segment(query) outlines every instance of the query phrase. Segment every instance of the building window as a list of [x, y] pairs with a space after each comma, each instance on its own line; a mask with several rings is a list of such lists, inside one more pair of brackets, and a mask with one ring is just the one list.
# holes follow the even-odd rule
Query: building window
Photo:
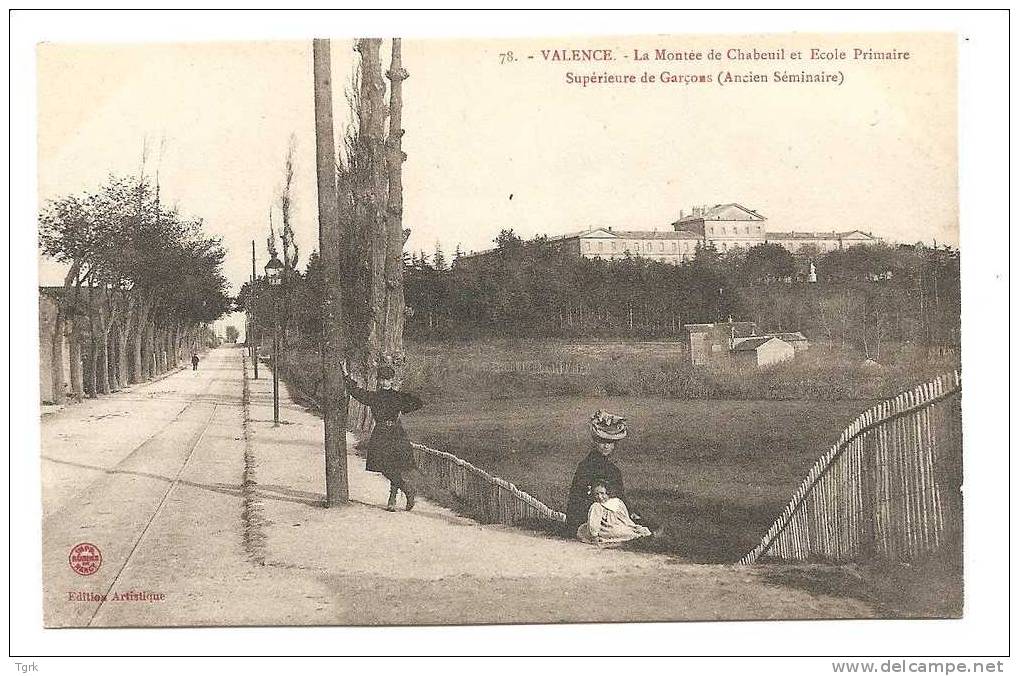
[[678, 251], [677, 250], [677, 242], [675, 241], [672, 242], [671, 250], [674, 252]]
[[603, 251], [603, 242], [599, 241], [598, 244], [598, 250], [599, 252]]
[[658, 247], [660, 252], [664, 251], [664, 243], [660, 241], [659, 240], [659, 245]]

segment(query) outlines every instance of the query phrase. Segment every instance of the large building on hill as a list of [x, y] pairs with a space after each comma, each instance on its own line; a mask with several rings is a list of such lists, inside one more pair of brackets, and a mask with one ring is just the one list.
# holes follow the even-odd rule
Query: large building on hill
[[[747, 248], [764, 243], [779, 244], [794, 253], [810, 250], [821, 254], [859, 244], [878, 244], [881, 239], [861, 230], [821, 232], [786, 232], [767, 231], [765, 223], [767, 219], [759, 213], [734, 203], [695, 208], [688, 215], [681, 211], [679, 219], [671, 224], [673, 229], [645, 231], [616, 229], [612, 227], [598, 227], [550, 238], [547, 243], [565, 253], [588, 258], [616, 259], [631, 255], [676, 264], [692, 259], [698, 244], [712, 243], [722, 253], [737, 247]], [[465, 255], [460, 261], [482, 259], [496, 249]]]
[[713, 243], [720, 252], [736, 247], [749, 247], [765, 243], [778, 244], [795, 253], [809, 245], [822, 253], [859, 244], [877, 244], [882, 240], [862, 230], [843, 231], [785, 232], [767, 230], [765, 224], [766, 218], [757, 212], [734, 203], [716, 205], [712, 207], [694, 207], [690, 214], [686, 215], [681, 211], [679, 220], [672, 223], [673, 230], [697, 233], [706, 241]]

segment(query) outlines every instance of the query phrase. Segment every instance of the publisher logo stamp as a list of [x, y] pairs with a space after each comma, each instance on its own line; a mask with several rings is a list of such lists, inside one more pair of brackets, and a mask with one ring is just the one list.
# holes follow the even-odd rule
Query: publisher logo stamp
[[78, 574], [84, 576], [92, 575], [98, 571], [102, 562], [102, 555], [98, 547], [90, 543], [79, 543], [70, 550], [69, 559], [69, 566]]

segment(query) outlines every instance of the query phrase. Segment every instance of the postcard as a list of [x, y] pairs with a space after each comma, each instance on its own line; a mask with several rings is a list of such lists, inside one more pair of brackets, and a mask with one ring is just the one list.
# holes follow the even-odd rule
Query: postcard
[[695, 34], [477, 39], [374, 37], [293, 41], [40, 43], [37, 48], [39, 311], [43, 620], [48, 628], [534, 624], [675, 621], [963, 617], [962, 388], [956, 33]]

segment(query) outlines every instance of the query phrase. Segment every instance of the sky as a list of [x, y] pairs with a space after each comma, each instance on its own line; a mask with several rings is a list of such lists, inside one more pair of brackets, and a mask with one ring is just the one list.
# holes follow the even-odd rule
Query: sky
[[[789, 35], [662, 36], [477, 40], [404, 40], [404, 149], [405, 227], [412, 229], [407, 249], [432, 253], [438, 241], [448, 256], [458, 243], [465, 251], [487, 249], [502, 228], [511, 228], [524, 237], [609, 226], [621, 229], [664, 229], [692, 206], [737, 202], [766, 216], [768, 230], [830, 231], [860, 229], [896, 241], [958, 243], [955, 37], [947, 34]], [[309, 41], [166, 44], [39, 44], [38, 49], [38, 112], [39, 202], [99, 186], [108, 174], [136, 174], [147, 142], [147, 172], [159, 171], [162, 198], [205, 221], [207, 231], [222, 237], [229, 252], [224, 270], [235, 291], [251, 272], [251, 239], [256, 241], [257, 268], [265, 264], [269, 210], [279, 224], [278, 200], [288, 139], [296, 137], [294, 227], [304, 262], [317, 245], [311, 46]], [[911, 59], [885, 62], [633, 62], [634, 50], [784, 49], [876, 49], [910, 50]], [[567, 83], [566, 73], [711, 73], [807, 71], [843, 72], [843, 85], [744, 84], [739, 86], [656, 84], [587, 86]], [[344, 89], [356, 62], [351, 40], [332, 41], [337, 138], [348, 121]], [[613, 49], [614, 62], [549, 62], [542, 49]], [[59, 283], [60, 268], [43, 260], [40, 283]]]

